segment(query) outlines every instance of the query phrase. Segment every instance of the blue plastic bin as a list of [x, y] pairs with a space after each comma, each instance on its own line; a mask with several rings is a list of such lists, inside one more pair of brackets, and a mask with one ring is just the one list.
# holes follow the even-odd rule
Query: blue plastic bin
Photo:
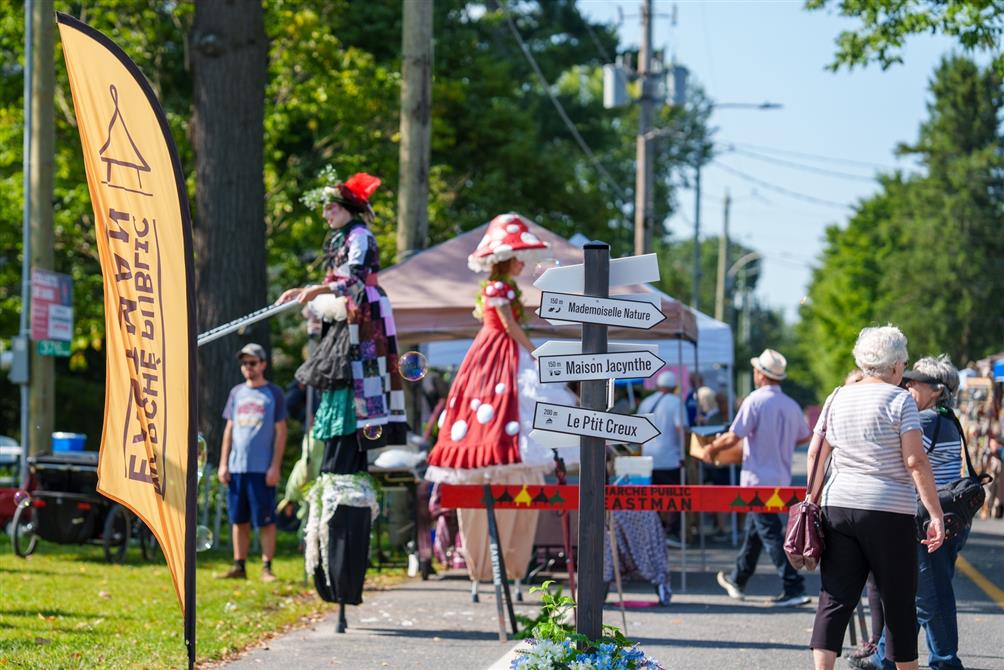
[[86, 440], [86, 435], [82, 434], [65, 432], [56, 432], [52, 434], [52, 448], [53, 452], [67, 452], [84, 451]]

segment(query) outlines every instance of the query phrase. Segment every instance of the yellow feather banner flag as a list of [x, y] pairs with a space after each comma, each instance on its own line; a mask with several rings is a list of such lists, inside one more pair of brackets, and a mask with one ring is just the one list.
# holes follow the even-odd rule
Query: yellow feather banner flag
[[183, 613], [190, 668], [194, 661], [196, 457], [196, 334], [191, 219], [179, 159], [165, 116], [150, 85], [136, 65], [108, 37], [72, 17], [56, 13], [67, 68], [95, 220], [96, 237], [103, 277], [107, 356], [105, 408], [98, 472], [98, 491], [132, 510], [154, 533], [164, 553]]

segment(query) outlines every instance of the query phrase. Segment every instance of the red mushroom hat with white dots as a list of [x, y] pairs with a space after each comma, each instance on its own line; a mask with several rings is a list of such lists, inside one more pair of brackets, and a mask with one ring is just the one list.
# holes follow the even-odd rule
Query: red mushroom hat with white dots
[[468, 267], [475, 272], [488, 272], [494, 264], [516, 257], [526, 262], [537, 256], [549, 246], [529, 230], [530, 220], [516, 213], [507, 213], [495, 217], [490, 223], [476, 250], [468, 258]]

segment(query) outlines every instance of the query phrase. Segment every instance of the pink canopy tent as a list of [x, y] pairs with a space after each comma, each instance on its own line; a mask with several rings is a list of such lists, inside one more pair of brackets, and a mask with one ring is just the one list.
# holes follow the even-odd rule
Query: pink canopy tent
[[[419, 253], [380, 273], [379, 281], [393, 304], [398, 340], [411, 343], [473, 338], [482, 325], [471, 315], [480, 276], [467, 267], [467, 257], [476, 247], [487, 229], [487, 224]], [[696, 319], [692, 310], [648, 284], [613, 287], [611, 294], [647, 293], [660, 297], [660, 308], [667, 318], [649, 331], [610, 326], [608, 333], [612, 339], [644, 340], [684, 339], [696, 343], [698, 334]], [[563, 238], [532, 222], [529, 231], [550, 245], [544, 256], [558, 260], [562, 266], [582, 263], [582, 250]], [[532, 337], [578, 338], [579, 326], [553, 326], [533, 314], [527, 328]], [[528, 311], [535, 311], [540, 303], [540, 291], [532, 286], [534, 266], [529, 265], [518, 279]]]

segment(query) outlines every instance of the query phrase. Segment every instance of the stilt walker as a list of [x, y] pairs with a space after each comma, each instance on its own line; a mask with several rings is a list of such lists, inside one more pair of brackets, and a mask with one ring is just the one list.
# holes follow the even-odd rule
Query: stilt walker
[[309, 507], [306, 530], [305, 567], [322, 599], [340, 604], [337, 633], [346, 631], [345, 605], [360, 605], [368, 558], [371, 524], [380, 512], [377, 496], [367, 471], [366, 449], [405, 443], [407, 429], [394, 322], [389, 300], [378, 284], [379, 253], [374, 235], [367, 226], [374, 216], [368, 200], [380, 185], [380, 180], [362, 172], [341, 183], [330, 166], [320, 174], [325, 185], [304, 195], [303, 201], [309, 208], [320, 208], [333, 234], [325, 247], [327, 273], [322, 284], [286, 290], [277, 302], [300, 301], [323, 321], [321, 340], [306, 362], [295, 372], [298, 382], [321, 391], [321, 400], [313, 421], [312, 436], [326, 443], [320, 475], [307, 496]]
[[[561, 384], [540, 384], [535, 363], [530, 354], [534, 347], [521, 325], [526, 314], [515, 279], [529, 260], [540, 256], [548, 246], [529, 231], [526, 218], [511, 212], [494, 218], [477, 248], [467, 259], [472, 271], [489, 273], [477, 296], [474, 315], [484, 323], [458, 371], [440, 421], [439, 438], [428, 457], [427, 479], [452, 483], [525, 485], [544, 484], [544, 475], [555, 468], [551, 449], [529, 437], [536, 401], [575, 404], [574, 396]], [[522, 579], [530, 559], [539, 512], [532, 510], [496, 510], [496, 517], [508, 579]], [[478, 582], [492, 579], [486, 512], [482, 509], [461, 509], [458, 514], [464, 554], [472, 585], [472, 600], [477, 602]], [[564, 457], [578, 459], [573, 452]]]

